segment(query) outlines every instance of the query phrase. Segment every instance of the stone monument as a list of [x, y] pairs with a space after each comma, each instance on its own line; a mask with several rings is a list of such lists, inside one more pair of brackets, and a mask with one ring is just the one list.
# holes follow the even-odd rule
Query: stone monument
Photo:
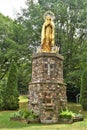
[[61, 109], [65, 109], [67, 103], [66, 92], [66, 85], [63, 81], [63, 55], [62, 57], [59, 53], [58, 55], [58, 49], [54, 44], [54, 24], [53, 19], [54, 15], [51, 11], [45, 13], [45, 19], [46, 17], [45, 23], [44, 23], [42, 28], [41, 43], [41, 47], [38, 52], [35, 53], [37, 54], [33, 54], [32, 61], [32, 77], [31, 81], [29, 85], [29, 109], [32, 109], [34, 112], [39, 114], [41, 124], [42, 123], [58, 123], [58, 118], [60, 110]]

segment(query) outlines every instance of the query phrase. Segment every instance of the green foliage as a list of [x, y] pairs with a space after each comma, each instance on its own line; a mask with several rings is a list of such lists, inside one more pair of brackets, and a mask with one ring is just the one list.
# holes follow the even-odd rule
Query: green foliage
[[18, 79], [17, 74], [17, 68], [14, 61], [12, 60], [10, 68], [9, 73], [7, 84], [5, 96], [4, 102], [5, 106], [4, 106], [6, 110], [15, 110], [19, 108], [19, 103], [18, 100], [19, 102], [18, 98], [19, 94], [18, 96], [18, 88], [17, 77]]
[[66, 110], [62, 110], [60, 114], [59, 115], [60, 118], [73, 119], [71, 118], [75, 117], [75, 113], [73, 113], [73, 112], [68, 110], [67, 108]]
[[19, 91], [21, 86], [22, 86], [23, 90], [27, 90], [28, 85], [27, 84], [29, 83], [31, 76], [31, 54], [32, 50], [29, 46], [29, 43], [27, 39], [28, 39], [27, 36], [29, 35], [26, 30], [24, 26], [23, 25], [16, 22], [16, 20], [14, 20], [14, 21], [9, 18], [4, 16], [1, 13], [0, 16], [0, 80], [2, 80], [5, 76], [8, 77], [8, 74], [10, 66], [12, 59], [14, 59], [19, 68], [20, 68], [18, 74], [19, 75], [18, 78], [18, 83]]
[[0, 110], [2, 110], [4, 105], [3, 101], [2, 90], [3, 92], [2, 86], [2, 82], [0, 82]]
[[4, 106], [5, 106], [4, 102], [6, 89], [7, 85], [7, 79], [5, 78], [2, 80], [0, 80], [0, 110], [4, 110]]
[[39, 116], [36, 114], [31, 110], [27, 111], [29, 110], [25, 110], [23, 109], [21, 110], [20, 110], [17, 112], [13, 114], [12, 115], [11, 117], [25, 119], [35, 119]]
[[82, 105], [83, 109], [87, 111], [87, 68], [86, 68], [83, 73], [81, 79], [81, 89], [80, 96], [81, 94], [80, 98], [80, 101]]

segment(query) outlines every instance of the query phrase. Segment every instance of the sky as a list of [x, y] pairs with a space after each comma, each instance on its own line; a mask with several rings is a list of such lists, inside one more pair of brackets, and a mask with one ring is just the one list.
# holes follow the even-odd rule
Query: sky
[[22, 8], [26, 8], [26, 3], [25, 5], [26, 0], [0, 0], [0, 13], [1, 13], [6, 16], [8, 16], [13, 19], [16, 18], [16, 14], [19, 13], [20, 13], [21, 9]]

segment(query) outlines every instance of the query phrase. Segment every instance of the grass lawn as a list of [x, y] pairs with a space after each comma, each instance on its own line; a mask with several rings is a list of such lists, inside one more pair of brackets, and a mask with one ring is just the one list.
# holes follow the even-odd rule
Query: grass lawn
[[[68, 106], [70, 110], [72, 110], [77, 113], [78, 113], [80, 110], [82, 114], [83, 112], [84, 117], [84, 121], [78, 122], [71, 124], [52, 124], [54, 125], [50, 124], [49, 125], [43, 124], [28, 124], [15, 121], [10, 121], [10, 118], [9, 118], [14, 111], [1, 111], [0, 114], [0, 130], [87, 130], [87, 112], [82, 111], [82, 109], [80, 105], [80, 104], [69, 103]], [[24, 98], [20, 97], [20, 107], [22, 108], [26, 108], [28, 106], [27, 103], [28, 99], [27, 101], [26, 97]], [[24, 106], [23, 104], [24, 102]]]

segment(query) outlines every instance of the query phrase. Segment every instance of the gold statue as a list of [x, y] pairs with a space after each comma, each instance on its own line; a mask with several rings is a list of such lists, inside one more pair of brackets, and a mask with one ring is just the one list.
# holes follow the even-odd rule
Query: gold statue
[[51, 52], [51, 47], [54, 46], [54, 25], [53, 18], [54, 20], [54, 15], [51, 11], [47, 11], [44, 15], [45, 21], [42, 28], [41, 39], [41, 48], [43, 52]]

